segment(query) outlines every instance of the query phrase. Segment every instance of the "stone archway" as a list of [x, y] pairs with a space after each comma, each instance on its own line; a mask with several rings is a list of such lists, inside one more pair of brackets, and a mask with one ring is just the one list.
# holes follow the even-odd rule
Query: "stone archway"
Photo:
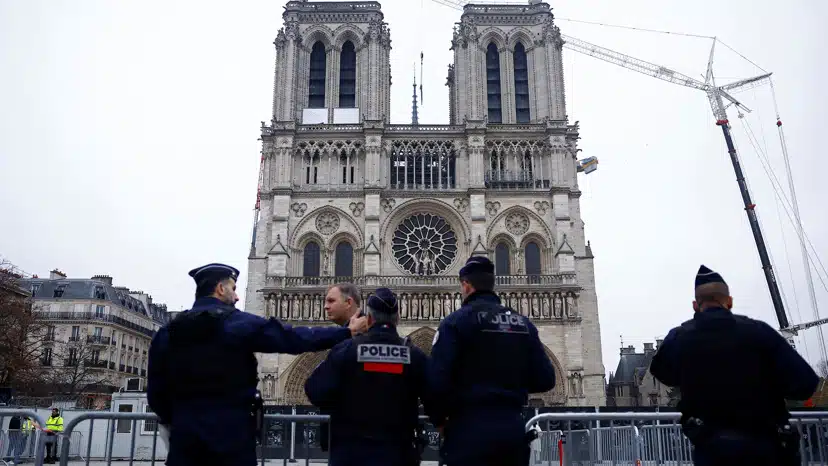
[[305, 353], [295, 358], [285, 371], [283, 397], [283, 403], [286, 405], [311, 405], [304, 391], [305, 382], [317, 366], [322, 363], [329, 353], [329, 349], [321, 352]]
[[436, 330], [429, 327], [422, 327], [411, 332], [408, 336], [412, 344], [430, 356], [432, 349], [432, 344]]

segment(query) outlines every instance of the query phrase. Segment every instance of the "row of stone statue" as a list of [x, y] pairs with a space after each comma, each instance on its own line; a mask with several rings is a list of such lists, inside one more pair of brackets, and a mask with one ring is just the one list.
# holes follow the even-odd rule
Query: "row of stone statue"
[[[541, 320], [578, 318], [578, 295], [574, 292], [521, 292], [505, 293], [499, 293], [504, 305], [529, 318]], [[430, 321], [442, 319], [461, 306], [462, 299], [459, 293], [401, 293], [397, 296], [400, 308], [400, 318], [404, 321]], [[271, 294], [266, 297], [265, 316], [288, 321], [326, 321], [327, 317], [324, 310], [324, 294]], [[370, 295], [364, 295], [362, 300], [363, 304]]]

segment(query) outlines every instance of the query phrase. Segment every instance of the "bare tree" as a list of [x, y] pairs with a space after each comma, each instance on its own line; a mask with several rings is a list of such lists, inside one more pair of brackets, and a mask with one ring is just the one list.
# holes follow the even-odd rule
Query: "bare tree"
[[55, 343], [54, 350], [55, 366], [48, 371], [48, 379], [51, 383], [53, 392], [58, 393], [68, 399], [77, 399], [79, 395], [88, 392], [99, 393], [112, 384], [107, 372], [109, 361], [102, 359], [99, 347], [77, 337], [74, 341]]
[[0, 328], [3, 334], [0, 340], [0, 386], [19, 390], [37, 382], [40, 375], [42, 349], [45, 340], [46, 326], [37, 319], [34, 306], [29, 291], [21, 288], [19, 281], [24, 277], [7, 261], [0, 261]]

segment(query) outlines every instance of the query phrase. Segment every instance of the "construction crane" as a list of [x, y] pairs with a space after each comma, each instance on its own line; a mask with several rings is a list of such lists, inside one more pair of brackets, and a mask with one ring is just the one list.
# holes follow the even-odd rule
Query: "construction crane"
[[[717, 125], [721, 128], [745, 208], [769, 291], [781, 334], [793, 345], [793, 338], [799, 331], [828, 323], [828, 319], [820, 319], [810, 322], [791, 326], [786, 311], [755, 209], [731, 134], [731, 128], [727, 114], [727, 108], [733, 106], [747, 114], [752, 111], [730, 94], [735, 92], [751, 89], [770, 82], [771, 72], [720, 86], [716, 85], [713, 70], [713, 60], [716, 41], [714, 37], [704, 83], [669, 68], [655, 64], [562, 34], [563, 47], [665, 81], [706, 92]], [[432, 0], [437, 3], [463, 11], [464, 5], [458, 0]], [[781, 128], [781, 120], [776, 123]], [[825, 352], [823, 342], [821, 351]], [[820, 333], [820, 342], [824, 341]]]

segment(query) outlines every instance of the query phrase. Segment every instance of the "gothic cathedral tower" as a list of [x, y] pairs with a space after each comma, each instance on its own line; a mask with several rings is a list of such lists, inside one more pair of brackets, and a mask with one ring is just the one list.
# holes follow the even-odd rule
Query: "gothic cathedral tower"
[[[388, 286], [397, 294], [402, 307], [400, 332], [429, 353], [438, 321], [461, 305], [457, 272], [469, 255], [488, 255], [496, 264], [498, 291], [504, 303], [535, 321], [559, 379], [554, 391], [532, 396], [533, 405], [597, 406], [605, 404], [604, 379], [592, 255], [580, 216], [577, 154], [578, 126], [568, 124], [565, 108], [560, 36], [548, 4], [533, 0], [527, 5], [467, 5], [453, 34], [454, 63], [448, 69], [450, 125], [390, 124], [390, 34], [378, 2], [288, 2], [275, 44], [277, 53], [272, 121], [262, 125], [263, 159], [259, 196], [260, 208], [249, 258], [246, 311], [298, 325], [328, 325], [322, 303], [328, 286], [344, 281], [359, 285], [365, 299], [378, 286]], [[260, 375], [266, 401], [277, 404], [306, 404], [303, 382], [325, 353], [300, 355], [261, 355]]]

